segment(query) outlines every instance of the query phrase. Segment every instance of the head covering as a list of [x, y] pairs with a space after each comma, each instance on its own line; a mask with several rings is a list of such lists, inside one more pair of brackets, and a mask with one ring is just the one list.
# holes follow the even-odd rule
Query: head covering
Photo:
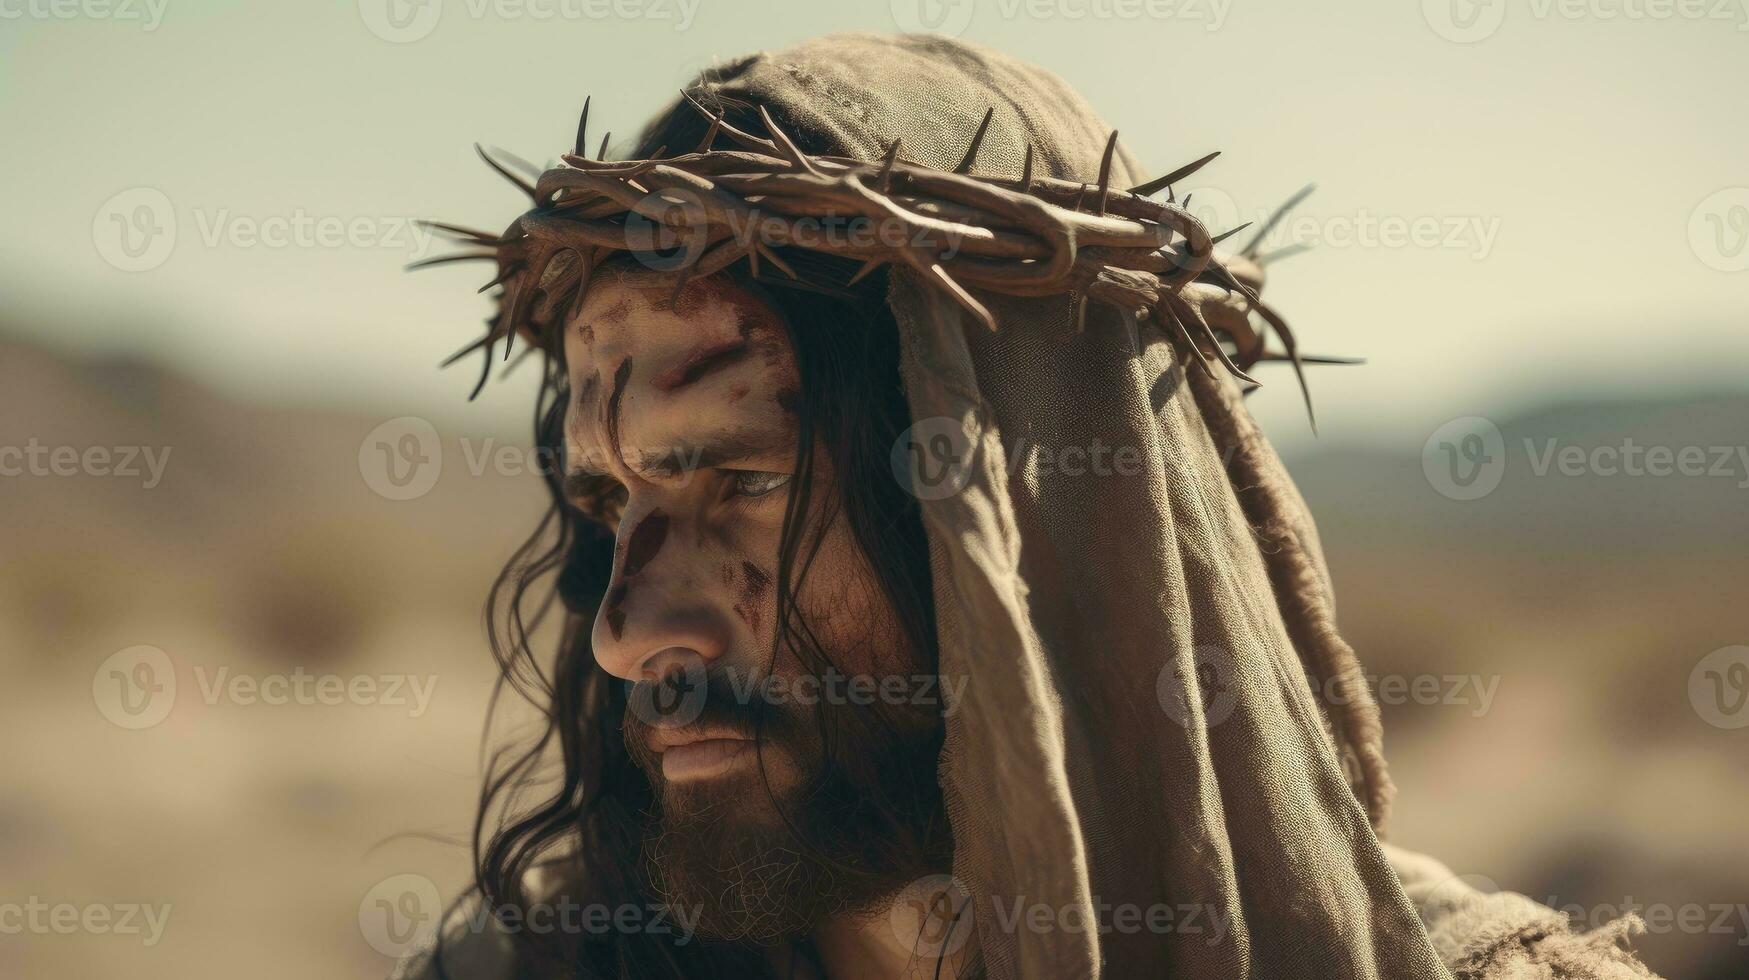
[[[894, 265], [888, 298], [902, 336], [901, 370], [917, 439], [948, 437], [949, 491], [917, 485], [930, 549], [943, 689], [965, 688], [948, 713], [939, 776], [954, 834], [953, 876], [968, 893], [976, 938], [990, 978], [1172, 977], [1178, 980], [1436, 980], [1461, 963], [1466, 977], [1503, 977], [1491, 951], [1515, 943], [1514, 970], [1537, 964], [1536, 937], [1508, 926], [1558, 932], [1550, 918], [1513, 905], [1515, 920], [1418, 864], [1418, 881], [1442, 900], [1412, 903], [1401, 878], [1375, 831], [1389, 804], [1374, 710], [1351, 653], [1336, 634], [1329, 577], [1310, 517], [1275, 455], [1253, 425], [1232, 377], [1183, 367], [1185, 336], [1118, 304], [1082, 305], [1076, 295], [1019, 296], [971, 290], [998, 327], [983, 330], [964, 302], [915, 269]], [[1041, 177], [1096, 184], [1110, 130], [1057, 76], [979, 46], [934, 36], [839, 34], [740, 59], [705, 74], [696, 85], [722, 98], [755, 104], [832, 155], [878, 162], [897, 138], [911, 161], [951, 172], [987, 116], [975, 172], [1018, 176], [1029, 165]], [[1240, 289], [1191, 281], [1175, 295], [1234, 338], [1249, 335]], [[1145, 176], [1121, 144], [1109, 160], [1112, 187], [1138, 185]], [[1432, 941], [1422, 916], [1461, 906], [1473, 914]], [[1237, 259], [1227, 265], [1246, 286], [1261, 288], [1260, 270]], [[1642, 976], [1590, 971], [1575, 952], [1560, 976]], [[1138, 909], [1154, 927], [1126, 928], [1116, 909]], [[1048, 909], [1047, 928], [1034, 928], [1024, 911]]]
[[[1000, 329], [980, 330], [946, 294], [896, 269], [889, 298], [902, 334], [902, 372], [915, 423], [933, 430], [948, 424], [962, 455], [958, 493], [920, 493], [932, 555], [942, 675], [967, 682], [949, 717], [940, 775], [955, 836], [954, 875], [970, 893], [977, 938], [991, 977], [1432, 978], [1447, 976], [1347, 780], [1287, 626], [1271, 575], [1210, 426], [1164, 331], [1108, 305], [1093, 304], [1079, 333], [1073, 298], [983, 296]], [[764, 105], [788, 127], [828, 138], [833, 152], [876, 160], [896, 136], [917, 162], [953, 170], [988, 108], [996, 110], [978, 155], [979, 172], [1019, 174], [1028, 145], [1043, 175], [1095, 183], [1109, 129], [1058, 77], [984, 48], [931, 36], [885, 36], [835, 35], [743, 62], [704, 82], [715, 93]], [[1292, 534], [1317, 571], [1285, 585], [1315, 593], [1291, 600], [1328, 606], [1326, 581], [1309, 521], [1294, 497]], [[1123, 907], [1172, 909], [1180, 929], [1100, 932], [1073, 924], [1108, 922]], [[1209, 408], [1244, 418], [1230, 380], [1194, 376]], [[1267, 446], [1250, 440], [1243, 462], [1292, 494]], [[1052, 910], [1044, 931], [1000, 921], [1016, 902]], [[1111, 180], [1127, 188], [1147, 176], [1121, 151]], [[1070, 465], [1099, 446], [1111, 447], [1108, 465]]]

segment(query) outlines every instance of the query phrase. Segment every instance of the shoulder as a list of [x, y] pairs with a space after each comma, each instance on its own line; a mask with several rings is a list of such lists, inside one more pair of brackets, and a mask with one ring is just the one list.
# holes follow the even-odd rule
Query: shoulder
[[500, 927], [494, 917], [484, 914], [477, 895], [455, 904], [447, 914], [442, 928], [402, 956], [388, 980], [509, 980], [514, 974], [515, 958], [511, 936]]
[[1497, 890], [1482, 876], [1457, 874], [1435, 858], [1386, 844], [1384, 851], [1442, 960], [1458, 975], [1485, 980], [1510, 978], [1526, 980], [1657, 980], [1625, 947], [1627, 940], [1645, 928], [1637, 917], [1629, 915], [1589, 932], [1573, 933], [1567, 916], [1519, 894]]

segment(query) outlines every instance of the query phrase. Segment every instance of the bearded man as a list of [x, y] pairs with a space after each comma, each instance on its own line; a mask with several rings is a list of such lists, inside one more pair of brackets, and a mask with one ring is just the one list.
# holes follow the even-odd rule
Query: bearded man
[[[1204, 161], [1149, 182], [1105, 125], [1055, 76], [988, 50], [939, 37], [842, 35], [740, 59], [698, 79], [619, 162], [586, 148], [587, 108], [573, 154], [529, 184], [533, 207], [499, 236], [451, 229], [497, 263], [501, 305], [477, 349], [489, 367], [520, 342], [545, 365], [536, 439], [566, 462], [548, 481], [553, 509], [499, 583], [492, 615], [505, 675], [545, 708], [546, 737], [490, 774], [481, 810], [476, 893], [436, 944], [404, 963], [405, 977], [1255, 978], [1650, 977], [1619, 945], [1635, 923], [1573, 935], [1562, 916], [1513, 894], [1478, 894], [1434, 862], [1380, 843], [1390, 796], [1376, 712], [1353, 654], [1336, 632], [1329, 581], [1310, 516], [1240, 401], [1247, 370], [1264, 359], [1300, 360], [1285, 322], [1259, 299], [1260, 265], [1231, 253], [1177, 202], [1171, 187]], [[556, 660], [530, 649], [540, 599], [556, 589], [566, 617]]]

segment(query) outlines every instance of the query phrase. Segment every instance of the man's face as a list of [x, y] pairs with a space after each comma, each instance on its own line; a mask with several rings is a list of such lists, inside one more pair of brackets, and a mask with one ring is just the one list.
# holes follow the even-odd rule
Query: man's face
[[[691, 891], [761, 893], [729, 900], [723, 930], [770, 934], [793, 929], [797, 910], [761, 907], [772, 898], [749, 869], [777, 872], [786, 864], [806, 863], [788, 829], [793, 823], [829, 849], [844, 835], [872, 832], [831, 809], [867, 798], [859, 784], [894, 778], [881, 767], [919, 768], [932, 791], [932, 711], [834, 699], [829, 688], [793, 684], [828, 665], [842, 676], [915, 676], [921, 668], [845, 519], [811, 520], [796, 561], [808, 568], [794, 595], [811, 643], [778, 645], [777, 562], [787, 501], [796, 472], [800, 380], [788, 333], [772, 306], [731, 281], [716, 276], [689, 283], [674, 303], [674, 277], [648, 270], [618, 269], [597, 274], [565, 337], [572, 398], [566, 425], [569, 472], [602, 474], [623, 485], [612, 579], [593, 626], [592, 645], [599, 666], [616, 677], [636, 682], [624, 726], [629, 751], [650, 776], [659, 807], [650, 841], [656, 876], [679, 902]], [[811, 513], [816, 517], [839, 499], [828, 452], [814, 453]], [[814, 531], [823, 526], [818, 549], [807, 563]]]

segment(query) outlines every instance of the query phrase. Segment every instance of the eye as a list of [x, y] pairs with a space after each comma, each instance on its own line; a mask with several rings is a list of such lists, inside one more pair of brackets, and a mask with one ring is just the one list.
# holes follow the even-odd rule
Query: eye
[[736, 496], [755, 498], [768, 494], [788, 484], [791, 478], [791, 474], [763, 471], [735, 470], [730, 472], [734, 492]]

